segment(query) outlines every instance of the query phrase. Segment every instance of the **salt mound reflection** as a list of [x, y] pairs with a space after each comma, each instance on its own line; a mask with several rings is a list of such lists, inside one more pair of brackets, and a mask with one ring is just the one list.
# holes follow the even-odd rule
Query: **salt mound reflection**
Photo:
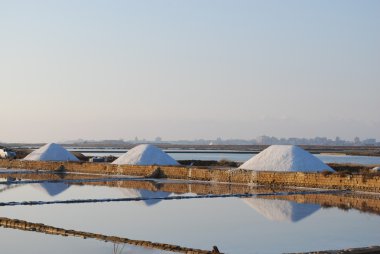
[[283, 200], [266, 199], [250, 198], [244, 198], [244, 202], [268, 219], [274, 221], [282, 221], [297, 222], [307, 217], [315, 212], [320, 209], [320, 206], [315, 204], [302, 204], [294, 202]]
[[70, 186], [68, 184], [57, 182], [59, 183], [44, 182], [42, 183], [36, 184], [32, 184], [33, 187], [47, 194], [52, 197], [53, 196], [55, 196], [67, 190]]
[[[127, 189], [123, 188], [121, 190], [126, 197], [131, 198], [141, 197], [142, 198], [156, 198], [167, 197], [172, 193], [167, 192], [157, 191], [151, 191], [143, 189]], [[158, 203], [163, 200], [155, 199], [149, 199], [141, 201], [147, 206], [152, 206]]]

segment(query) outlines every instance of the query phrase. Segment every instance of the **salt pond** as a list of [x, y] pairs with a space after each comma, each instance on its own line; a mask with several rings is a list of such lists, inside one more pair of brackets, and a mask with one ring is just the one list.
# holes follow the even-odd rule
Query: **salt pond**
[[[214, 244], [224, 253], [272, 253], [293, 252], [379, 245], [380, 223], [380, 210], [367, 209], [367, 213], [356, 209], [344, 210], [334, 207], [325, 208], [321, 206], [338, 195], [314, 194], [312, 201], [321, 197], [321, 201], [312, 202], [307, 199], [309, 194], [305, 194], [299, 199], [306, 203], [296, 203], [286, 196], [276, 196], [245, 198], [183, 199], [179, 200], [151, 200], [152, 202], [136, 201], [77, 204], [58, 204], [27, 206], [0, 206], [0, 217], [24, 220], [63, 228], [150, 241], [173, 244], [189, 247], [210, 250]], [[141, 196], [148, 197], [167, 197], [173, 195], [184, 196], [215, 192], [227, 193], [234, 188], [234, 194], [240, 186], [227, 186], [211, 184], [181, 184], [142, 182], [120, 181], [116, 183], [106, 182], [102, 185], [85, 183], [84, 185], [60, 183], [1, 184], [0, 200], [4, 203], [12, 201], [36, 201], [113, 198]], [[0, 228], [0, 239], [8, 239], [2, 242], [2, 248], [8, 253], [32, 252], [47, 253], [113, 253], [114, 244], [90, 239], [82, 239], [71, 237], [54, 236], [5, 228]], [[159, 250], [148, 249], [126, 245], [119, 253], [165, 253]], [[370, 200], [373, 207], [380, 207], [380, 198], [371, 196]], [[339, 207], [344, 207], [351, 202], [342, 195]], [[270, 189], [256, 190], [252, 187], [252, 192], [269, 193], [275, 191]], [[139, 188], [122, 188], [125, 184]], [[302, 188], [296, 192], [304, 192]], [[148, 189], [142, 189], [145, 184]], [[163, 190], [173, 189], [173, 192]]]
[[117, 244], [90, 239], [85, 240], [78, 238], [57, 236], [31, 232], [27, 232], [8, 228], [0, 228], [0, 239], [4, 239], [1, 242], [1, 252], [9, 254], [31, 253], [48, 254], [54, 253], [57, 254], [78, 253], [85, 254], [102, 253], [119, 254], [123, 253], [134, 254], [170, 254], [174, 252], [169, 252], [124, 244]]

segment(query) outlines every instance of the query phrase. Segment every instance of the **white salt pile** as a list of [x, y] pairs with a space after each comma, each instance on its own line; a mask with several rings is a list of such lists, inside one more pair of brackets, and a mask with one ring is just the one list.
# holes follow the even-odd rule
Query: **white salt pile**
[[272, 145], [263, 151], [253, 157], [247, 161], [238, 168], [242, 169], [260, 171], [278, 171], [301, 172], [314, 172], [327, 170], [330, 171], [335, 171], [312, 154], [297, 146], [289, 145]]
[[320, 206], [315, 204], [302, 204], [288, 201], [284, 200], [272, 200], [252, 198], [246, 198], [248, 199], [243, 199], [245, 203], [268, 219], [274, 221], [281, 221], [296, 222], [301, 220], [315, 212], [320, 209]]
[[34, 151], [24, 158], [24, 160], [37, 161], [79, 161], [79, 159], [77, 158], [63, 147], [57, 144], [53, 143], [49, 143]]
[[179, 165], [179, 163], [160, 149], [153, 145], [147, 144], [143, 144], [135, 147], [114, 161], [112, 164], [123, 165]]

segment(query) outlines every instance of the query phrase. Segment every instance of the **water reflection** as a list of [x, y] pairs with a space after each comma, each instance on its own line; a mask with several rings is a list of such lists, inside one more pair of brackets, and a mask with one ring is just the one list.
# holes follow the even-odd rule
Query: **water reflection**
[[269, 220], [274, 221], [286, 221], [295, 223], [305, 218], [319, 210], [321, 208], [319, 205], [311, 204], [302, 204], [284, 200], [266, 199], [250, 198], [243, 199], [245, 203]]
[[[378, 244], [380, 217], [373, 214], [380, 214], [380, 195], [360, 194], [352, 192], [330, 193], [312, 193], [304, 189], [293, 190], [233, 184], [222, 184], [166, 180], [134, 180], [87, 182], [76, 182], [72, 184], [44, 182], [40, 184], [27, 184], [1, 185], [7, 189], [0, 194], [1, 202], [30, 201], [62, 201], [79, 199], [126, 198], [141, 197], [145, 198], [170, 197], [177, 195], [185, 196], [248, 193], [266, 195], [253, 198], [240, 198], [190, 199], [163, 201], [158, 205], [159, 200], [148, 200], [136, 202], [111, 202], [80, 204], [58, 204], [29, 206], [1, 206], [1, 216], [64, 228], [101, 234], [206, 249], [215, 244], [225, 253], [274, 253], [317, 250], [322, 248], [331, 249], [354, 247]], [[13, 233], [0, 228], [0, 235], [4, 239], [20, 239], [32, 246], [36, 246], [36, 240], [27, 240], [34, 237], [35, 233], [22, 234], [24, 232]], [[104, 246], [87, 239], [84, 244], [87, 248], [98, 247], [91, 253], [112, 253], [112, 245]], [[143, 250], [127, 245], [116, 247], [117, 253], [164, 253], [161, 251]], [[81, 244], [81, 239], [64, 238], [61, 242], [54, 242], [59, 249], [74, 242]], [[40, 175], [28, 175], [28, 179], [47, 180], [51, 176]], [[76, 245], [77, 250], [72, 252], [88, 253]], [[58, 176], [52, 175], [50, 180], [58, 180]], [[12, 175], [17, 179], [25, 176]], [[28, 251], [20, 248], [18, 253]], [[72, 178], [69, 173], [66, 178]], [[63, 215], [57, 217], [58, 212]]]
[[[132, 179], [126, 180], [115, 179], [111, 180], [107, 177], [99, 175], [68, 174], [64, 175], [60, 174], [46, 174], [18, 173], [6, 174], [4, 173], [0, 175], [2, 181], [0, 187], [0, 196], [2, 202], [24, 201], [41, 201], [83, 199], [132, 198], [148, 198], [147, 200], [137, 202], [148, 207], [153, 206], [163, 200], [149, 198], [162, 198], [170, 197], [174, 195], [209, 195], [252, 194], [259, 194], [263, 193], [267, 196], [261, 196], [260, 199], [271, 200], [276, 199], [288, 202], [286, 206], [277, 200], [278, 205], [272, 205], [278, 210], [283, 210], [283, 215], [291, 212], [294, 214], [293, 219], [288, 217], [288, 221], [299, 221], [296, 211], [303, 209], [305, 214], [308, 210], [312, 214], [317, 209], [311, 205], [301, 205], [304, 204], [315, 204], [319, 207], [337, 207], [344, 210], [351, 209], [356, 209], [368, 213], [376, 214], [380, 215], [380, 195], [350, 192], [334, 193], [305, 193], [305, 189], [296, 189], [281, 187], [259, 186], [232, 184], [176, 181], [163, 179], [155, 180]], [[266, 210], [270, 210], [272, 201], [257, 201], [257, 199], [246, 199], [248, 204], [258, 212], [268, 207]], [[21, 182], [20, 179], [43, 182], [30, 184]], [[100, 180], [95, 182], [88, 182], [87, 179], [96, 179]], [[276, 195], [279, 193], [288, 193], [290, 195]], [[267, 211], [263, 213], [269, 216]], [[269, 218], [277, 218], [274, 215]], [[285, 215], [282, 220], [286, 220]]]
[[70, 186], [70, 185], [63, 183], [59, 182], [57, 183], [43, 182], [45, 183], [33, 184], [32, 185], [33, 187], [47, 194], [51, 197], [55, 196], [62, 193], [67, 190]]
[[[106, 253], [117, 254], [173, 254], [177, 252], [166, 251], [159, 249], [147, 248], [142, 246], [138, 246], [122, 243], [116, 243], [101, 241], [93, 239], [82, 239], [78, 237], [63, 237], [59, 235], [41, 234], [40, 232], [25, 230], [21, 228], [4, 227], [0, 225], [0, 237], [7, 240], [1, 242], [1, 253], [28, 253], [51, 254], [51, 253], [58, 254], [76, 253], [87, 254], [102, 254]], [[23, 244], [19, 244], [21, 240]]]
[[[128, 189], [122, 188], [121, 190], [125, 197], [132, 198], [138, 197], [145, 198], [154, 198], [167, 197], [172, 193], [160, 191], [153, 191], [142, 189]], [[147, 206], [152, 206], [162, 201], [163, 200], [151, 199], [141, 201]]]
[[176, 252], [171, 252], [162, 250], [150, 249], [148, 248], [138, 247], [126, 244], [114, 244], [113, 247], [112, 254], [168, 254], [172, 253], [174, 254]]
[[7, 185], [9, 184], [2, 186], [0, 188], [0, 193], [4, 193], [3, 192], [5, 193], [11, 190], [11, 189], [15, 189], [16, 188], [21, 187], [21, 185], [17, 186], [18, 185]]

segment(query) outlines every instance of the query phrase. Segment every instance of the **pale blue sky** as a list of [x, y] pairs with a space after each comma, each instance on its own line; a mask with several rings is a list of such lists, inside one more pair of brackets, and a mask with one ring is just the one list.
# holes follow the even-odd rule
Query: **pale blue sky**
[[1, 106], [0, 141], [56, 141], [79, 138], [100, 139], [144, 137], [150, 139], [160, 135], [164, 140], [202, 138], [253, 138], [263, 134], [284, 137], [338, 136], [349, 139], [356, 136], [380, 138], [380, 1], [278, 1], [170, 0], [102, 1], [88, 0], [36, 1], [0, 0], [0, 96]]

